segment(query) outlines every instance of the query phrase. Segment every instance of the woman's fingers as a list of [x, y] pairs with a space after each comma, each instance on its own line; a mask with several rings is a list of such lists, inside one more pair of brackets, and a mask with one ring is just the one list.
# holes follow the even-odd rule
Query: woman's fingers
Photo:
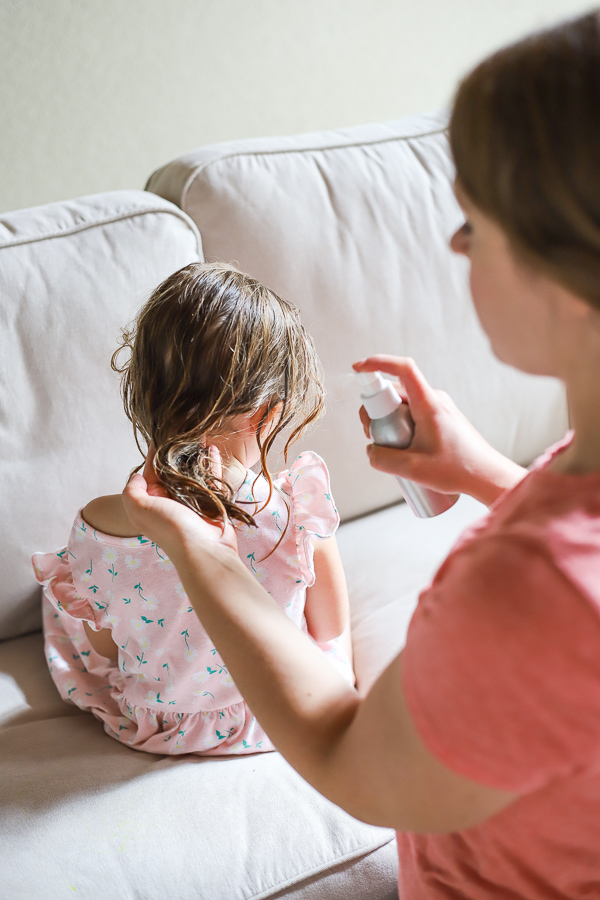
[[415, 454], [407, 450], [399, 450], [396, 448], [382, 446], [372, 443], [367, 446], [367, 452], [370, 464], [376, 470], [390, 474], [393, 474], [411, 480], [418, 480], [415, 476]]
[[155, 448], [152, 442], [149, 446], [147, 455], [143, 470], [143, 477], [146, 483], [148, 494], [154, 496], [167, 497], [168, 495], [154, 468]]
[[134, 473], [130, 478], [124, 490], [124, 495], [136, 505], [147, 506], [148, 498], [147, 482], [144, 476], [139, 473]]
[[366, 437], [370, 439], [370, 424], [371, 420], [366, 411], [364, 406], [360, 406], [359, 415], [364, 431]]

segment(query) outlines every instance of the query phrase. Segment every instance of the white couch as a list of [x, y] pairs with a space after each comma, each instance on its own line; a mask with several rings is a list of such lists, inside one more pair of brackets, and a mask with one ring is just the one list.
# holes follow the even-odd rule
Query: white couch
[[564, 395], [556, 382], [517, 375], [493, 359], [468, 301], [466, 264], [450, 254], [446, 241], [461, 217], [451, 191], [452, 171], [442, 117], [435, 115], [329, 133], [229, 143], [196, 150], [153, 174], [146, 192], [121, 190], [0, 216], [0, 494], [2, 498], [0, 614], [0, 825], [1, 897], [24, 898], [257, 900], [261, 898], [384, 899], [397, 897], [394, 833], [356, 821], [316, 794], [276, 753], [239, 758], [161, 757], [130, 750], [105, 735], [99, 722], [60, 699], [47, 672], [40, 629], [39, 591], [28, 563], [32, 552], [61, 546], [77, 509], [96, 494], [118, 491], [138, 458], [109, 361], [119, 331], [161, 278], [197, 258], [231, 260], [297, 304], [318, 345], [328, 378], [328, 415], [302, 445], [319, 451], [330, 465], [333, 491], [344, 521], [338, 537], [349, 581], [358, 682], [364, 691], [401, 646], [416, 597], [462, 528], [485, 510], [467, 497], [437, 520], [417, 521], [400, 499], [394, 479], [369, 470], [358, 415], [357, 389], [348, 374], [352, 360], [377, 350], [414, 356], [434, 385], [446, 388], [493, 445], [525, 464], [567, 429]]

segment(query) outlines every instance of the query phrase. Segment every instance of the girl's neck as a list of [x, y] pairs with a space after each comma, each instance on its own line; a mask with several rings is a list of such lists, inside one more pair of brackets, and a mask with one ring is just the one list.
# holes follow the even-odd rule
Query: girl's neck
[[248, 470], [258, 459], [256, 440], [253, 436], [251, 442], [245, 433], [236, 433], [225, 438], [220, 437], [210, 438], [208, 443], [217, 447], [221, 456], [223, 469], [222, 476], [235, 493], [243, 483], [246, 477]]

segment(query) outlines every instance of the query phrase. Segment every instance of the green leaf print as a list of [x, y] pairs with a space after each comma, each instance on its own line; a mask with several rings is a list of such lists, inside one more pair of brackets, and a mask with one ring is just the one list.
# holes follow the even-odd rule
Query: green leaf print
[[154, 620], [151, 620], [146, 617], [142, 615], [141, 618], [146, 624], [150, 624], [154, 622]]
[[88, 588], [88, 589], [93, 591], [94, 594], [96, 594], [99, 589], [97, 585], [93, 585]]

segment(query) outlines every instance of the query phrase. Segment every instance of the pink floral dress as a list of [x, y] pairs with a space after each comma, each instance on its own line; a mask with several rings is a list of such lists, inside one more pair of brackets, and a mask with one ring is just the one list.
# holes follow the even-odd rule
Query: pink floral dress
[[[53, 553], [35, 553], [32, 559], [37, 579], [43, 586], [45, 649], [50, 673], [62, 697], [100, 718], [108, 735], [132, 747], [152, 753], [242, 754], [275, 749], [250, 711], [192, 607], [174, 567], [161, 548], [143, 536], [124, 539], [95, 531], [77, 514], [67, 546]], [[238, 555], [299, 628], [307, 630], [304, 608], [307, 588], [314, 583], [312, 539], [326, 539], [335, 533], [340, 520], [332, 498], [326, 466], [316, 453], [304, 452], [274, 481], [275, 489], [267, 506], [255, 514], [258, 527], [238, 526]], [[253, 514], [268, 498], [268, 483], [250, 470], [236, 497]], [[109, 628], [119, 649], [116, 664], [95, 653], [85, 635], [83, 619], [95, 630]], [[354, 680], [351, 665], [340, 644], [335, 640], [317, 645], [352, 684]], [[276, 551], [269, 556], [287, 525], [287, 530]]]

